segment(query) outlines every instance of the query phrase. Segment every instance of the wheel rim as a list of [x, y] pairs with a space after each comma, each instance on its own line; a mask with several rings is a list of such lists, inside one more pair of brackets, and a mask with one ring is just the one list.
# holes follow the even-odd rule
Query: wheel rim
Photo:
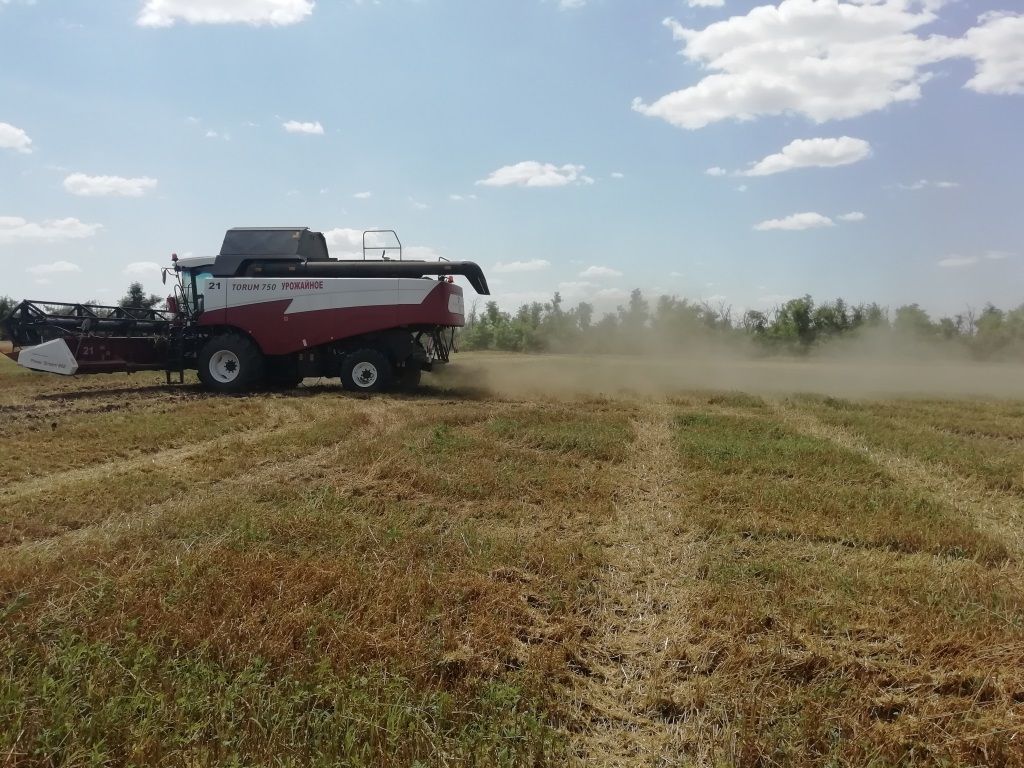
[[372, 387], [377, 382], [379, 375], [377, 367], [373, 363], [367, 362], [360, 362], [354, 366], [352, 374], [353, 380], [357, 387], [364, 388]]
[[211, 357], [209, 365], [209, 370], [212, 377], [216, 380], [222, 383], [230, 383], [236, 380], [240, 374], [241, 366], [238, 356], [233, 352], [229, 350], [220, 350]]

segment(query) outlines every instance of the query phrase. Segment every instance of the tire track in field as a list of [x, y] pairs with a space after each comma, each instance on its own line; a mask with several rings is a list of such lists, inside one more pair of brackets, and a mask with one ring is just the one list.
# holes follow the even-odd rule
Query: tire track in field
[[589, 617], [594, 632], [581, 648], [572, 686], [566, 694], [570, 701], [570, 736], [574, 757], [581, 766], [635, 766], [664, 762], [675, 730], [665, 715], [662, 683], [672, 661], [666, 657], [675, 639], [685, 633], [688, 622], [691, 588], [695, 581], [700, 543], [693, 534], [679, 533], [673, 512], [679, 507], [676, 458], [671, 441], [671, 405], [660, 403], [647, 406], [634, 424], [636, 439], [620, 472], [624, 482], [615, 496], [615, 516], [594, 532], [594, 539], [605, 546], [607, 562], [599, 577]]
[[970, 517], [986, 533], [1004, 542], [1015, 555], [1024, 555], [1024, 513], [1018, 500], [1008, 498], [999, 492], [986, 489], [976, 482], [946, 469], [940, 469], [928, 463], [906, 455], [874, 446], [847, 429], [824, 423], [812, 414], [784, 402], [772, 401], [771, 406], [777, 418], [799, 431], [813, 437], [833, 442], [841, 447], [864, 456], [883, 468], [899, 481], [918, 492], [938, 498], [955, 510]]
[[[239, 490], [250, 489], [255, 485], [291, 484], [304, 468], [330, 467], [339, 474], [351, 476], [354, 481], [370, 482], [386, 468], [388, 457], [383, 450], [368, 463], [353, 465], [345, 461], [334, 461], [352, 444], [349, 439], [341, 439], [311, 453], [260, 468], [258, 480], [247, 470], [215, 481], [209, 480], [185, 493], [179, 493], [153, 504], [144, 505], [141, 511], [112, 514], [95, 523], [59, 533], [55, 535], [14, 544], [0, 549], [12, 563], [17, 556], [36, 561], [49, 557], [70, 558], [72, 547], [94, 548], [98, 545], [114, 546], [118, 537], [138, 532], [178, 515], [189, 514], [191, 509], [210, 498], [227, 496]], [[370, 428], [357, 439], [376, 440], [395, 434], [406, 424], [407, 409], [400, 403], [387, 399], [366, 401], [357, 406], [356, 413], [367, 417]], [[270, 434], [285, 433], [295, 424], [271, 432], [263, 431], [245, 442], [251, 443]], [[319, 414], [320, 419], [338, 416], [337, 412], [332, 409]], [[394, 445], [382, 440], [380, 444], [396, 451]], [[224, 438], [230, 446], [230, 438], [239, 438], [240, 432]]]
[[[289, 408], [275, 414], [275, 426], [271, 428], [234, 430], [215, 438], [199, 441], [174, 448], [143, 454], [133, 458], [120, 458], [93, 463], [80, 468], [56, 472], [16, 482], [0, 488], [0, 505], [57, 488], [97, 479], [111, 479], [122, 473], [142, 468], [150, 464], [174, 465], [192, 458], [208, 450], [227, 447], [239, 442], [243, 448], [267, 437], [285, 433], [301, 422], [306, 415], [299, 408]], [[174, 418], [174, 413], [169, 413], [168, 418]]]

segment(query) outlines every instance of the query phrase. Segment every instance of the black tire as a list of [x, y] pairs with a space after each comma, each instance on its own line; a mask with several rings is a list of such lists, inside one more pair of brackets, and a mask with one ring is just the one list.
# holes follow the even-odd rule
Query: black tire
[[248, 338], [235, 334], [223, 334], [213, 338], [205, 344], [199, 355], [198, 364], [199, 377], [205, 387], [214, 391], [226, 393], [248, 391], [257, 387], [263, 380], [265, 369], [265, 358], [256, 345]]
[[408, 362], [401, 370], [399, 374], [399, 385], [402, 390], [409, 391], [413, 391], [417, 389], [421, 382], [422, 370], [417, 362]]
[[383, 353], [373, 349], [360, 349], [348, 354], [344, 359], [341, 372], [341, 383], [346, 390], [356, 392], [374, 392], [386, 390], [392, 384], [393, 372], [391, 364]]

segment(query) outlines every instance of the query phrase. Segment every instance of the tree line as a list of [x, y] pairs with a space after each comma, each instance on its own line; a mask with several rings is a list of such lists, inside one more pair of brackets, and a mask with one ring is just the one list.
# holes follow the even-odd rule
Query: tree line
[[809, 295], [787, 301], [768, 311], [750, 310], [736, 316], [729, 305], [698, 302], [662, 295], [652, 302], [637, 288], [617, 310], [596, 318], [594, 306], [586, 301], [567, 308], [559, 292], [550, 301], [525, 304], [513, 313], [502, 311], [495, 301], [487, 302], [481, 310], [475, 304], [460, 335], [462, 349], [548, 352], [627, 353], [641, 351], [667, 351], [708, 346], [733, 346], [765, 353], [804, 354], [840, 342], [868, 342], [889, 347], [893, 352], [959, 350], [983, 359], [1024, 358], [1024, 304], [1006, 311], [989, 304], [979, 310], [969, 308], [953, 316], [934, 319], [918, 304], [903, 305], [891, 310], [876, 303], [852, 304], [840, 299], [818, 303]]
[[[495, 301], [487, 302], [481, 311], [474, 305], [460, 334], [461, 349], [542, 352], [620, 353], [682, 350], [714, 344], [781, 354], [805, 354], [835, 342], [850, 341], [888, 342], [894, 352], [957, 349], [982, 359], [1024, 359], [1024, 304], [1006, 311], [989, 304], [979, 310], [968, 308], [962, 313], [934, 320], [917, 304], [902, 305], [891, 311], [877, 304], [852, 304], [840, 299], [817, 303], [809, 296], [792, 299], [768, 311], [750, 310], [736, 317], [731, 307], [661, 295], [652, 303], [636, 288], [623, 306], [598, 318], [593, 305], [583, 301], [568, 309], [557, 291], [550, 301], [524, 304], [514, 313], [502, 311]], [[156, 308], [163, 300], [156, 295], [146, 295], [140, 283], [132, 283], [117, 305], [126, 308]], [[6, 316], [18, 302], [8, 297], [0, 297], [0, 319]]]

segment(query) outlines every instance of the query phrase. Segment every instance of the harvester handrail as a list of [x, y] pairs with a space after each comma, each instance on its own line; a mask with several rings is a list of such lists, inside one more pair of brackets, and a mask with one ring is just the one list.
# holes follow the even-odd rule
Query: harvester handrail
[[395, 240], [398, 244], [398, 250], [399, 254], [398, 261], [403, 261], [403, 245], [395, 230], [365, 230], [362, 234], [363, 256], [363, 260], [366, 261], [367, 250], [381, 250], [386, 254], [388, 247], [380, 248], [375, 246], [368, 249], [367, 242], [367, 235], [384, 234], [390, 234], [394, 236]]

